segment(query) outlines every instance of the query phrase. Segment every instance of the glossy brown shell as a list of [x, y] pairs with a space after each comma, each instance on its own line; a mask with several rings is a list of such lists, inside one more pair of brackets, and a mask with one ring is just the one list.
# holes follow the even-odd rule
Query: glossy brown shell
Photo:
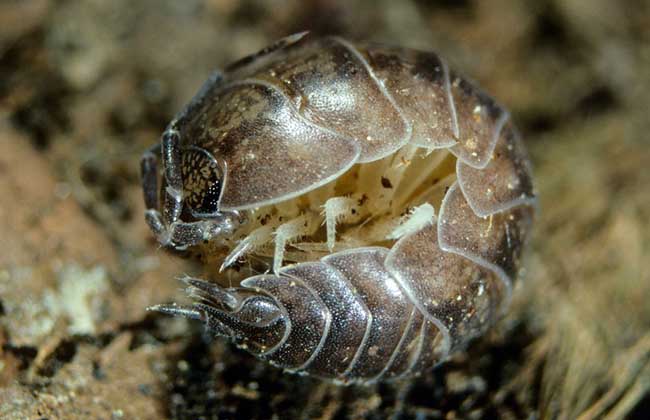
[[[286, 266], [276, 273], [250, 277], [238, 288], [227, 289], [232, 296], [253, 291], [269, 298], [281, 310], [285, 328], [236, 334], [241, 327], [230, 310], [197, 306], [203, 320], [211, 318], [220, 334], [230, 335], [258, 356], [280, 366], [346, 382], [388, 379], [418, 372], [437, 363], [487, 329], [506, 309], [520, 265], [520, 256], [532, 224], [535, 200], [530, 163], [523, 145], [507, 111], [470, 82], [455, 73], [434, 53], [301, 33], [285, 39], [228, 67], [220, 81], [206, 86], [193, 106], [178, 121], [183, 149], [195, 147], [208, 151], [224, 166], [219, 209], [223, 211], [244, 211], [291, 200], [337, 179], [354, 165], [374, 162], [391, 155], [408, 145], [434, 150], [448, 150], [456, 157], [455, 182], [446, 190], [436, 219], [399, 238], [391, 247], [364, 247], [336, 253], [318, 260]], [[193, 282], [193, 291], [205, 286]], [[303, 329], [309, 324], [312, 337]]]

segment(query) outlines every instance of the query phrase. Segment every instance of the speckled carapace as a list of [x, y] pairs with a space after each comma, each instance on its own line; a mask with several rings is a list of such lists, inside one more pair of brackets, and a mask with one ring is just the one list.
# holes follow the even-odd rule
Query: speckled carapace
[[178, 249], [192, 248], [212, 269], [215, 282], [185, 278], [192, 305], [161, 304], [153, 309], [202, 320], [210, 332], [227, 337], [259, 358], [290, 371], [311, 374], [343, 383], [389, 380], [423, 372], [485, 331], [507, 309], [525, 241], [530, 231], [535, 203], [529, 159], [507, 111], [481, 90], [452, 71], [435, 53], [301, 33], [287, 38], [214, 74], [192, 101], [170, 124], [159, 143], [143, 156], [142, 167], [147, 222], [162, 245]]

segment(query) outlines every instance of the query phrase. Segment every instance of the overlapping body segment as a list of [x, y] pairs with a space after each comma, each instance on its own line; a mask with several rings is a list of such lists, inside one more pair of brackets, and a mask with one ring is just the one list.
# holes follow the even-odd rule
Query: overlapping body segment
[[[275, 275], [266, 274], [250, 277], [242, 282], [241, 287], [222, 291], [238, 302], [234, 308], [202, 310], [200, 316], [208, 326], [216, 321], [227, 329], [236, 342], [264, 360], [292, 371], [306, 373], [344, 383], [359, 382], [373, 382], [415, 374], [433, 366], [448, 353], [446, 330], [441, 331], [437, 322], [432, 322], [417, 309], [402, 286], [384, 264], [391, 250], [377, 246], [333, 253], [319, 261], [299, 264], [285, 268]], [[279, 334], [277, 322], [258, 323], [255, 327], [239, 319], [249, 312], [260, 312], [259, 302], [246, 297], [250, 292], [272, 298], [278, 315], [274, 320], [284, 317], [283, 331]], [[188, 294], [195, 296], [200, 295], [196, 288], [211, 288], [198, 279], [188, 279]]]
[[188, 279], [188, 293], [199, 301], [191, 306], [161, 305], [155, 309], [203, 320], [210, 331], [230, 338], [262, 359], [286, 369], [346, 383], [369, 383], [417, 374], [438, 363], [487, 330], [507, 308], [533, 221], [535, 200], [530, 162], [508, 112], [472, 83], [457, 75], [434, 53], [302, 33], [289, 37], [228, 67], [224, 73], [213, 77], [164, 133], [160, 148], [163, 166], [160, 184], [154, 159], [157, 147], [143, 157], [143, 175], [148, 223], [163, 245], [179, 248], [190, 247], [220, 268], [213, 281], [240, 285], [225, 287], [197, 279]]

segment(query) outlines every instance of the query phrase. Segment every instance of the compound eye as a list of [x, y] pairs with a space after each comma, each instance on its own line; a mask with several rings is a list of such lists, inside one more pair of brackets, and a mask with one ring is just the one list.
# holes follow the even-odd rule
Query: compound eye
[[222, 187], [223, 175], [223, 171], [217, 162], [209, 153], [202, 149], [196, 148], [191, 148], [183, 150], [182, 159], [182, 164], [183, 192], [184, 202], [195, 216], [210, 215], [217, 212]]

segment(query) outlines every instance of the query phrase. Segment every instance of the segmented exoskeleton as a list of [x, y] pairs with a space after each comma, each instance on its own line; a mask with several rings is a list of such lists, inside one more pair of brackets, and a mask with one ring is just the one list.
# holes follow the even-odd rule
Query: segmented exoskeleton
[[528, 157], [507, 112], [491, 98], [453, 71], [434, 53], [301, 33], [287, 38], [216, 73], [163, 133], [162, 141], [143, 156], [142, 167], [147, 222], [162, 245], [178, 249], [188, 248], [202, 257], [216, 282], [185, 278], [193, 305], [159, 305], [153, 309], [202, 320], [210, 332], [228, 337], [261, 359], [294, 372], [307, 373], [345, 383], [369, 383], [417, 374], [433, 366], [483, 332], [501, 315], [508, 304], [523, 245], [531, 227], [535, 201]]

